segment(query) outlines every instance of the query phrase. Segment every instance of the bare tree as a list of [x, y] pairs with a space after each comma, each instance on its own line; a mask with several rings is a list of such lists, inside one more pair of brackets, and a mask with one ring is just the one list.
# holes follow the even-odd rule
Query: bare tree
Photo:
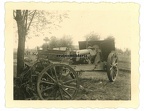
[[31, 24], [36, 12], [36, 10], [32, 11], [24, 10], [17, 10], [15, 11], [14, 9], [13, 14], [15, 20], [16, 20], [18, 31], [18, 42], [17, 57], [17, 76], [20, 76], [18, 75], [22, 72], [24, 65], [24, 58], [25, 42], [26, 36], [31, 25]]

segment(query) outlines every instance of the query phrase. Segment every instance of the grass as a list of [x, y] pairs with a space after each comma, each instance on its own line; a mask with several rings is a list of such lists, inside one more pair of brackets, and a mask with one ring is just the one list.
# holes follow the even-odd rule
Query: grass
[[130, 56], [122, 55], [118, 55], [119, 59], [118, 66], [119, 64], [119, 69], [122, 69], [129, 70], [130, 72], [131, 68], [131, 57]]
[[119, 55], [118, 54], [119, 60], [119, 62], [127, 63], [131, 63], [131, 56], [121, 55], [123, 54]]
[[116, 81], [114, 82], [109, 82], [109, 81], [105, 72], [98, 72], [84, 73], [80, 78], [80, 84], [83, 88], [79, 90], [79, 91], [76, 98], [78, 100], [130, 100], [131, 98], [131, 90], [130, 73], [127, 73], [121, 70], [118, 76]]

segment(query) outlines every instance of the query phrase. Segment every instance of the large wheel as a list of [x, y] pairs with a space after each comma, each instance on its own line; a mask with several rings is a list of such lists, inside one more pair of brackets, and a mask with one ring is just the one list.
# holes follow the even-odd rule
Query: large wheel
[[52, 65], [45, 68], [40, 74], [38, 78], [37, 85], [37, 91], [40, 98], [40, 99], [45, 100], [69, 100], [74, 99], [77, 93], [79, 85], [78, 84], [78, 78], [77, 74], [70, 66], [63, 64], [52, 64]]
[[107, 73], [108, 79], [111, 81], [109, 82], [114, 82], [115, 81], [118, 74], [118, 57], [116, 53], [115, 52], [111, 52], [108, 57], [107, 62]]

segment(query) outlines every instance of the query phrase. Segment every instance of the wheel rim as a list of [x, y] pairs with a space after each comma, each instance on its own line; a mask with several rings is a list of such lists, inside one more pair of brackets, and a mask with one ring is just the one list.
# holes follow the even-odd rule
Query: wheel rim
[[108, 57], [107, 65], [108, 63], [107, 67], [107, 71], [108, 77], [111, 82], [115, 81], [118, 74], [118, 58], [116, 54], [117, 53], [110, 53]]
[[115, 81], [118, 71], [118, 67], [117, 66], [118, 62], [117, 64], [118, 59], [116, 55], [114, 53], [113, 56], [111, 58], [111, 63], [110, 72], [112, 80]]
[[51, 66], [44, 69], [40, 74], [37, 84], [37, 90], [39, 95], [41, 99], [48, 100], [67, 100], [74, 99], [75, 96], [77, 92], [78, 88], [78, 78], [76, 73], [72, 68], [67, 65], [57, 64], [53, 65], [51, 65]]

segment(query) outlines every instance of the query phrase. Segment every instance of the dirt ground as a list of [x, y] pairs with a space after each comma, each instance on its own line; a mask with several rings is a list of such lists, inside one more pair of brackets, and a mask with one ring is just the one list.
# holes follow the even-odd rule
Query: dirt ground
[[118, 74], [117, 78], [115, 82], [109, 82], [106, 72], [88, 72], [83, 73], [79, 79], [80, 79], [80, 83], [81, 87], [76, 97], [77, 100], [130, 100], [131, 98], [131, 80], [130, 82], [131, 74], [129, 72], [121, 71], [119, 71], [119, 76]]

